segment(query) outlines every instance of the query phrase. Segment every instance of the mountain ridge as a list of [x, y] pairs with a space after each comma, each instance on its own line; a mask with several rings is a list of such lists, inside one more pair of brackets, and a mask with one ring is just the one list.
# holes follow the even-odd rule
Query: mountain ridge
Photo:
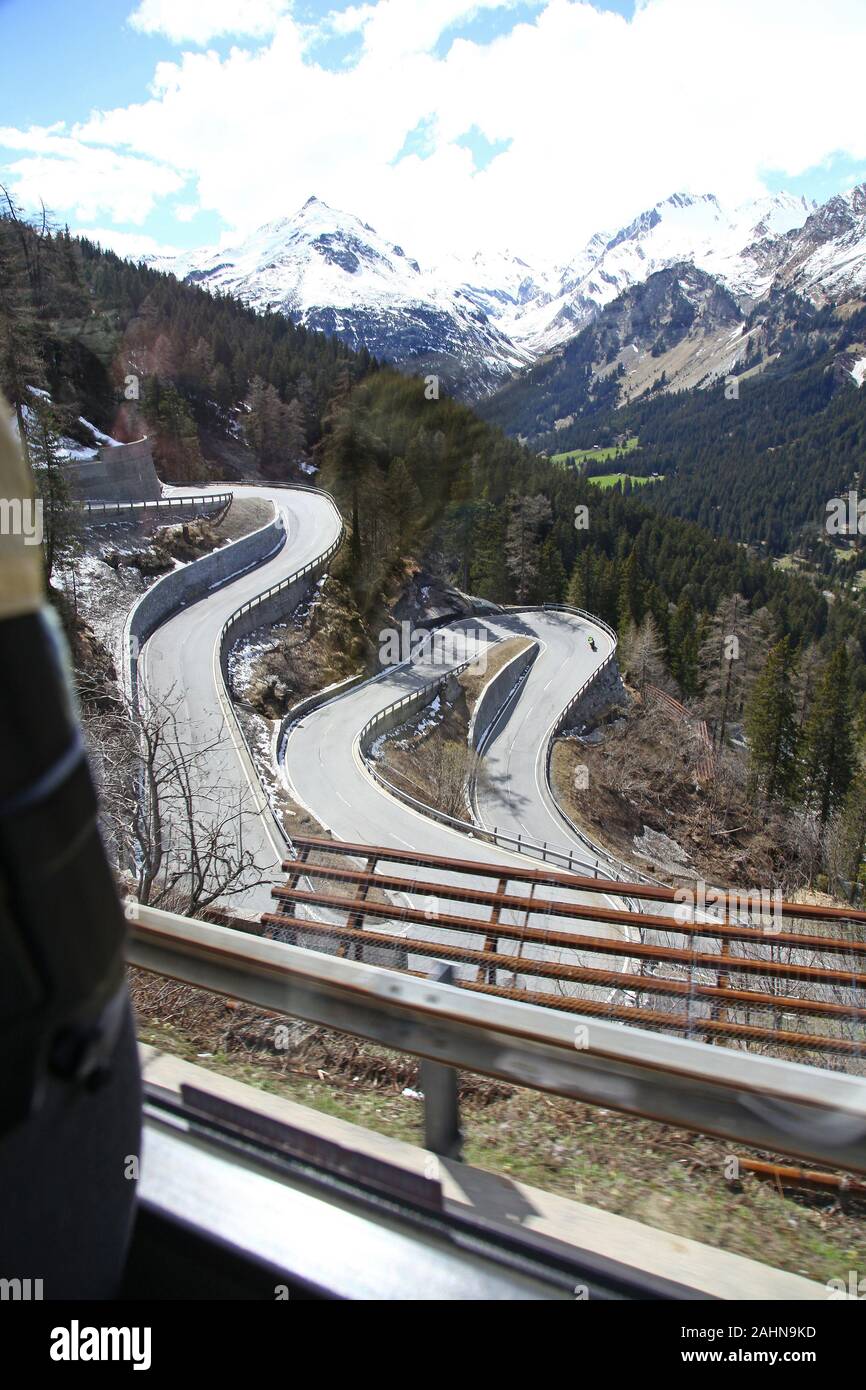
[[597, 232], [562, 266], [538, 263], [510, 251], [478, 251], [470, 258], [451, 256], [427, 266], [353, 214], [340, 211], [312, 195], [295, 214], [267, 223], [233, 246], [148, 261], [208, 290], [232, 293], [254, 309], [282, 311], [296, 323], [331, 334], [406, 369], [439, 374], [447, 391], [472, 399], [489, 395], [570, 341], [625, 292], [661, 271], [686, 263], [714, 278], [746, 315], [759, 303], [787, 290], [816, 305], [866, 294], [866, 184], [816, 205], [786, 192], [767, 195], [727, 210], [714, 193], [675, 192], [612, 233]]

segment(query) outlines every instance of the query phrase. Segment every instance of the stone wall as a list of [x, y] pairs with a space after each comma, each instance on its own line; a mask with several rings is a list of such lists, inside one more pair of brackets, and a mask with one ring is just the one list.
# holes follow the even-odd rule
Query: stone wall
[[593, 723], [614, 706], [624, 706], [628, 704], [628, 696], [622, 681], [617, 662], [616, 657], [592, 683], [581, 698], [569, 713], [566, 723], [559, 732], [578, 729]]

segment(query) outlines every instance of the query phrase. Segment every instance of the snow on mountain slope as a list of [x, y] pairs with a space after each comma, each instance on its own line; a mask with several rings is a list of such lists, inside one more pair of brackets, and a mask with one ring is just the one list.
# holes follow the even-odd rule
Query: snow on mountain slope
[[486, 394], [515, 373], [568, 341], [625, 291], [678, 264], [689, 264], [717, 280], [745, 311], [777, 289], [789, 288], [819, 304], [866, 292], [866, 184], [819, 206], [785, 193], [769, 195], [729, 210], [712, 194], [677, 193], [648, 209], [616, 233], [597, 232], [565, 266], [534, 264], [508, 251], [484, 250], [468, 258], [453, 256], [426, 267], [358, 218], [311, 197], [295, 215], [265, 225], [235, 247], [154, 259], [152, 263], [208, 288], [234, 293], [256, 309], [273, 309], [410, 370], [441, 373], [445, 389], [470, 397]]
[[379, 301], [390, 304], [397, 298], [410, 302], [423, 300], [427, 291], [418, 264], [355, 217], [336, 212], [316, 198], [310, 198], [295, 216], [264, 225], [236, 247], [178, 259], [176, 270], [194, 281], [239, 294], [254, 308], [277, 308], [301, 315], [324, 305], [334, 308], [366, 307]]
[[356, 217], [334, 210], [316, 198], [310, 198], [295, 216], [267, 224], [236, 247], [154, 263], [208, 289], [233, 293], [258, 310], [275, 309], [310, 328], [336, 335], [355, 348], [365, 347], [374, 355], [422, 370], [443, 371], [448, 385], [477, 395], [531, 360], [488, 319], [481, 290], [475, 294], [422, 269], [417, 262]]
[[561, 274], [559, 294], [544, 305], [535, 305], [506, 325], [511, 336], [537, 355], [550, 350], [578, 331], [603, 307], [632, 286], [646, 280], [650, 274], [686, 261], [716, 278], [736, 296], [753, 300], [768, 289], [773, 277], [754, 248], [806, 222], [811, 208], [805, 201], [784, 193], [757, 200], [731, 211], [724, 210], [715, 196], [677, 193], [638, 216], [633, 222], [608, 239], [596, 235]]
[[842, 300], [863, 293], [866, 288], [866, 184], [862, 184], [843, 194], [837, 195], [811, 213], [803, 225], [767, 248], [774, 263], [774, 286], [791, 289], [819, 304]]
[[509, 250], [476, 253], [470, 258], [452, 257], [438, 261], [433, 272], [438, 283], [447, 285], [471, 298], [486, 314], [500, 321], [500, 327], [506, 328], [511, 315], [545, 297], [556, 294], [559, 288], [560, 272], [553, 264], [531, 264]]

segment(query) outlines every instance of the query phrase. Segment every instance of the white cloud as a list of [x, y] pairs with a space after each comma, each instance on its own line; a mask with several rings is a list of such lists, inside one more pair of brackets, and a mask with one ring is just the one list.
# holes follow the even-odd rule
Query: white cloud
[[43, 202], [52, 210], [70, 213], [74, 219], [88, 221], [107, 213], [115, 222], [141, 224], [162, 198], [181, 189], [187, 178], [176, 169], [147, 157], [140, 157], [84, 141], [58, 123], [50, 127], [32, 127], [25, 131], [0, 127], [0, 147], [22, 152], [24, 157], [7, 163], [6, 168], [14, 183], [15, 194], [22, 207], [33, 208]]
[[71, 229], [73, 235], [80, 236], [99, 243], [103, 248], [111, 249], [119, 255], [136, 259], [145, 256], [172, 256], [178, 254], [178, 248], [174, 245], [160, 242], [155, 238], [146, 234], [122, 231], [112, 227], [90, 227], [76, 226]]
[[[862, 119], [862, 55], [866, 47], [866, 4], [854, 0], [644, 0], [632, 21], [574, 0], [545, 0], [534, 19], [485, 46], [457, 39], [442, 60], [431, 52], [442, 31], [481, 7], [467, 0], [381, 0], [331, 15], [318, 32], [360, 34], [361, 56], [351, 67], [332, 72], [316, 65], [311, 29], [288, 15], [275, 22], [275, 5], [234, 5], [244, 24], [276, 22], [268, 41], [227, 54], [186, 52], [156, 68], [149, 100], [95, 115], [68, 134], [64, 159], [37, 156], [13, 168], [20, 200], [96, 206], [116, 220], [141, 220], [141, 212], [191, 178], [187, 199], [220, 216], [233, 234], [293, 211], [312, 193], [359, 215], [428, 263], [445, 253], [506, 245], [526, 256], [570, 257], [598, 228], [614, 228], [674, 190], [712, 191], [731, 202], [758, 194], [769, 169], [795, 176], [837, 151], [866, 159], [866, 126]], [[197, 38], [228, 22], [228, 5], [141, 4], [168, 31]], [[452, 143], [474, 125], [491, 141], [512, 141], [507, 150], [477, 173], [470, 152]], [[408, 132], [431, 116], [436, 148], [424, 161], [411, 156], [393, 164]], [[108, 189], [90, 161], [118, 160]]]
[[263, 37], [273, 32], [278, 20], [290, 9], [289, 0], [143, 0], [129, 17], [128, 24], [144, 34], [160, 34], [177, 44], [189, 41], [198, 44], [205, 44], [214, 38], [229, 35]]

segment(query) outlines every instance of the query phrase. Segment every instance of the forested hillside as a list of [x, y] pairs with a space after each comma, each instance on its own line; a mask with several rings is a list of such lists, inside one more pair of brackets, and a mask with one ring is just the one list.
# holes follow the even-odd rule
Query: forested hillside
[[[652, 273], [645, 281], [631, 286], [602, 308], [582, 330], [526, 372], [514, 378], [479, 407], [485, 418], [534, 443], [575, 419], [597, 416], [618, 407], [629, 394], [659, 390], [685, 370], [689, 385], [706, 375], [715, 350], [724, 342], [729, 346], [743, 324], [743, 315], [731, 294], [715, 279], [687, 263]], [[696, 359], [702, 359], [705, 365], [694, 366]]]
[[739, 591], [754, 609], [769, 607], [781, 632], [798, 644], [823, 639], [837, 618], [810, 580], [780, 572], [735, 544], [714, 538], [700, 526], [666, 519], [638, 496], [623, 497], [618, 490], [601, 491], [571, 470], [534, 455], [481, 422], [469, 408], [450, 400], [428, 401], [422, 383], [384, 368], [334, 401], [319, 451], [323, 481], [333, 488], [353, 523], [351, 563], [354, 580], [368, 593], [380, 592], [399, 571], [405, 555], [429, 553], [453, 583], [480, 596], [503, 602], [574, 601], [619, 626], [653, 613], [670, 662], [686, 695], [696, 692], [698, 679], [693, 657], [704, 616], [713, 613], [722, 597]]
[[321, 420], [339, 371], [358, 378], [376, 367], [367, 352], [353, 353], [337, 341], [295, 326], [280, 314], [257, 314], [229, 297], [215, 297], [146, 266], [134, 264], [66, 232], [33, 228], [9, 210], [0, 220], [0, 383], [19, 416], [33, 403], [32, 386], [50, 391], [59, 430], [92, 444], [77, 422], [80, 415], [121, 441], [150, 434], [158, 469], [168, 481], [185, 482], [259, 467], [270, 475], [288, 476], [297, 471], [321, 436]]
[[[615, 306], [568, 344], [561, 353], [510, 384], [481, 408], [486, 418], [551, 454], [612, 444], [626, 436], [638, 436], [641, 450], [629, 455], [628, 472], [643, 475], [662, 474], [666, 480], [647, 499], [667, 514], [698, 522], [714, 534], [757, 545], [778, 556], [802, 544], [814, 555], [829, 498], [853, 488], [862, 490], [866, 465], [866, 392], [858, 388], [849, 368], [866, 353], [866, 306], [841, 314], [833, 305], [819, 310], [788, 294], [761, 305], [741, 324], [756, 349], [744, 358], [738, 373], [700, 390], [662, 391], [661, 385], [626, 404], [620, 404], [628, 382], [622, 365], [598, 379], [592, 365], [616, 355], [635, 331], [636, 308], [645, 311], [649, 290], [665, 278], [658, 274], [621, 301], [634, 304], [623, 335], [623, 308]], [[553, 420], [572, 420], [554, 431]]]
[[[866, 395], [832, 353], [823, 353], [781, 362], [758, 376], [739, 381], [736, 396], [721, 383], [704, 391], [655, 396], [568, 431], [565, 448], [611, 441], [624, 432], [638, 434], [641, 450], [629, 456], [628, 471], [640, 474], [662, 473], [666, 481], [652, 491], [652, 503], [665, 513], [696, 521], [716, 535], [765, 546], [769, 554], [782, 554], [798, 545], [813, 549], [826, 517], [827, 500], [854, 487], [863, 492], [866, 463]], [[866, 313], [863, 309], [851, 331], [866, 335]]]

